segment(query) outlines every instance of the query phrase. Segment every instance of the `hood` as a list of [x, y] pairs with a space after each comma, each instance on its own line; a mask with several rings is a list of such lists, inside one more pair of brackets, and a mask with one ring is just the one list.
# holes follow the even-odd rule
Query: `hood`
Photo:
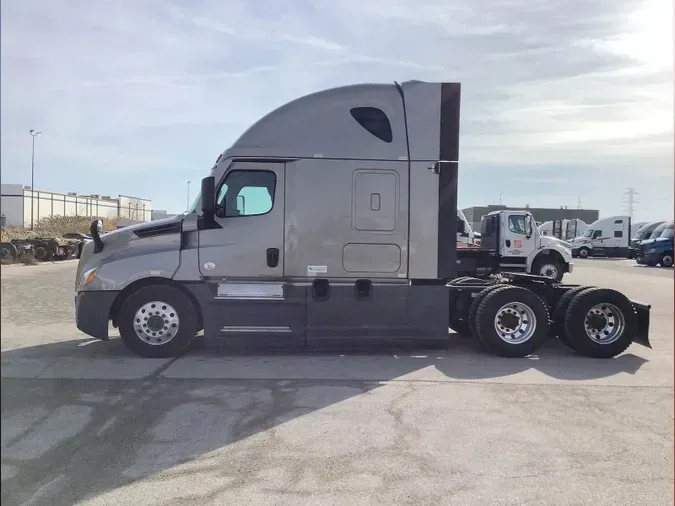
[[569, 249], [573, 246], [567, 242], [552, 236], [541, 236], [541, 246], [551, 246], [558, 245]]
[[639, 243], [642, 246], [659, 245], [664, 243], [668, 243], [672, 242], [672, 238], [666, 237], [657, 237], [659, 238], [645, 240]]
[[591, 239], [587, 237], [581, 236], [579, 236], [572, 239], [571, 243], [572, 245], [576, 245], [585, 244], [591, 242]]
[[184, 216], [180, 214], [171, 217], [153, 221], [139, 223], [120, 228], [103, 234], [101, 236], [103, 242], [112, 241], [116, 242], [123, 236], [129, 236], [138, 231], [142, 231], [148, 229], [153, 229], [168, 225], [172, 225], [181, 222]]
[[86, 242], [83, 246], [78, 267], [78, 279], [84, 269], [89, 267], [90, 262], [100, 264], [127, 256], [142, 254], [144, 250], [162, 248], [164, 242], [166, 247], [174, 247], [170, 244], [176, 241], [171, 239], [179, 233], [184, 215], [181, 214], [170, 218], [136, 224], [102, 234], [101, 239], [104, 245], [104, 250], [94, 256], [94, 240]]

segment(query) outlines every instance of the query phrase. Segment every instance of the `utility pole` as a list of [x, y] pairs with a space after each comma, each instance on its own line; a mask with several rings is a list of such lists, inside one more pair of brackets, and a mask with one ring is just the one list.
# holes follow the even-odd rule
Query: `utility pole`
[[628, 216], [632, 218], [635, 210], [635, 204], [640, 203], [636, 198], [639, 193], [633, 188], [631, 187], [626, 189], [626, 191], [624, 194], [625, 198], [624, 203], [625, 204], [624, 211]]
[[34, 228], [34, 203], [33, 199], [34, 195], [34, 173], [35, 151], [35, 138], [42, 132], [31, 129], [30, 134], [32, 137], [32, 147], [31, 170], [31, 225], [30, 227], [32, 231]]
[[582, 209], [581, 197], [579, 195], [578, 200], [577, 209]]

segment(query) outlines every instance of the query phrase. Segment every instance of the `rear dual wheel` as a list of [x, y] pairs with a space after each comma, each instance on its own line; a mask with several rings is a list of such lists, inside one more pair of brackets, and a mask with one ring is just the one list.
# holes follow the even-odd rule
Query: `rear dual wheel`
[[624, 295], [616, 290], [591, 287], [585, 287], [572, 294], [562, 320], [559, 313], [557, 323], [560, 339], [573, 349], [583, 355], [594, 358], [612, 358], [624, 352], [631, 344], [638, 330], [638, 324], [637, 313], [630, 300]]
[[509, 285], [491, 287], [479, 293], [472, 305], [475, 314], [469, 319], [473, 326], [474, 334], [480, 341], [483, 347], [487, 351], [503, 357], [524, 357], [533, 353], [542, 346], [547, 337], [549, 328], [549, 313], [546, 304], [534, 292], [522, 287]]

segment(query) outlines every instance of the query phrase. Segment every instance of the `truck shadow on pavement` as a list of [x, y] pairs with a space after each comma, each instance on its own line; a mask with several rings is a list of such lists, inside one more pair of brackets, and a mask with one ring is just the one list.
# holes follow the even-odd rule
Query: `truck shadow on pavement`
[[[129, 487], [148, 487], [144, 493], [169, 494], [165, 502], [197, 498], [179, 492], [189, 479], [207, 478], [194, 489], [211, 498], [245, 485], [264, 487], [279, 468], [297, 477], [313, 465], [327, 465], [314, 451], [332, 454], [346, 435], [355, 449], [346, 459], [332, 459], [330, 466], [350, 466], [377, 443], [372, 438], [379, 430], [368, 419], [387, 420], [382, 432], [409, 431], [400, 415], [402, 399], [419, 389], [449, 386], [454, 382], [509, 383], [513, 390], [531, 385], [559, 384], [563, 381], [606, 382], [612, 375], [635, 374], [646, 361], [630, 352], [612, 360], [594, 360], [575, 356], [555, 340], [546, 345], [537, 356], [524, 359], [504, 359], [482, 354], [471, 340], [452, 337], [444, 344], [424, 347], [402, 344], [371, 349], [301, 353], [276, 352], [262, 354], [199, 346], [199, 339], [188, 353], [178, 359], [154, 360], [141, 359], [128, 352], [119, 338], [104, 342], [81, 340], [54, 343], [2, 352], [2, 505], [25, 503], [58, 505], [115, 503], [131, 491]], [[507, 404], [483, 388], [475, 393]], [[345, 434], [344, 430], [353, 423], [363, 427]], [[297, 457], [284, 458], [285, 451]]]

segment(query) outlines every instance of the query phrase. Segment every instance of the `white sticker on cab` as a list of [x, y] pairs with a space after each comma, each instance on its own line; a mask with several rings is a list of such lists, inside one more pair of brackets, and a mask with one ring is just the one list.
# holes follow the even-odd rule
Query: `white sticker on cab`
[[325, 265], [308, 265], [307, 268], [307, 275], [310, 275], [323, 274], [327, 273], [327, 266]]

